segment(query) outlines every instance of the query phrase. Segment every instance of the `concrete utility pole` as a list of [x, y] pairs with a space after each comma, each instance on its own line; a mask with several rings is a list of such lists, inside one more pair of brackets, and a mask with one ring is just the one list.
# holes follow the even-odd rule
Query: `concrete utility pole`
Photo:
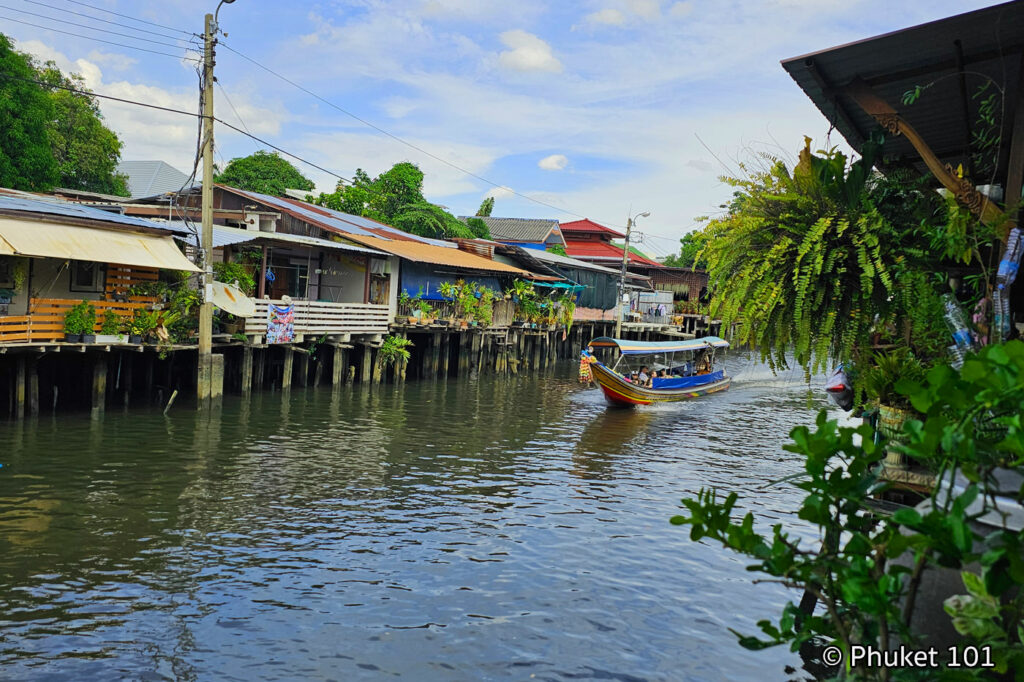
[[625, 283], [629, 254], [631, 229], [635, 223], [635, 219], [639, 217], [648, 217], [651, 213], [646, 211], [628, 219], [624, 245], [618, 292], [617, 308], [618, 312], [616, 319], [615, 338], [620, 338], [624, 313], [623, 309], [626, 289]]
[[[214, 14], [206, 14], [204, 30], [203, 151], [203, 172], [201, 206], [202, 233], [200, 243], [203, 261], [202, 290], [202, 303], [199, 313], [197, 396], [199, 409], [207, 409], [222, 396], [223, 380], [223, 356], [212, 354], [213, 282], [212, 260], [213, 246], [213, 179], [214, 109], [213, 102], [214, 80], [214, 54], [215, 36], [218, 30]], [[221, 0], [228, 3], [234, 0]]]

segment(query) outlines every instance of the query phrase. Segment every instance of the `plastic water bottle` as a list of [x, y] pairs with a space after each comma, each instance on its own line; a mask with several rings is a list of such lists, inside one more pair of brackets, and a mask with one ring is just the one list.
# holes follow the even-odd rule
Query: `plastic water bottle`
[[964, 361], [964, 354], [962, 349], [955, 344], [948, 347], [948, 351], [950, 358], [950, 364], [954, 369], [959, 370], [961, 369]]
[[1002, 284], [1008, 287], [1015, 279], [1019, 268], [1022, 252], [1021, 232], [1019, 228], [1013, 228], [1010, 232], [1007, 241], [1007, 247], [998, 268], [996, 280], [998, 284]]
[[[993, 323], [991, 333], [993, 343], [998, 343], [1002, 341], [1009, 332], [1008, 320], [1003, 309], [1006, 302], [1006, 297], [1003, 288], [1004, 284], [1000, 283], [996, 287], [992, 294], [993, 312]], [[1004, 325], [1006, 328], [1004, 332]]]
[[972, 337], [964, 314], [958, 303], [952, 294], [947, 294], [943, 296], [944, 311], [944, 319], [952, 335], [954, 341], [957, 347], [961, 348], [964, 352], [974, 350], [974, 342]]

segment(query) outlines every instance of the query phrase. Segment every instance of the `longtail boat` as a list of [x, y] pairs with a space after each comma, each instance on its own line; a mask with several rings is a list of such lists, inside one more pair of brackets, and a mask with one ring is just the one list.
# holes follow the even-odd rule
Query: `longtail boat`
[[[729, 343], [718, 337], [710, 336], [695, 339], [665, 342], [648, 342], [600, 337], [593, 339], [581, 355], [581, 376], [588, 376], [601, 388], [609, 404], [620, 406], [649, 405], [656, 403], [681, 401], [697, 398], [727, 389], [732, 381], [723, 371], [714, 369], [715, 350], [729, 348]], [[669, 376], [652, 378], [647, 386], [631, 377], [630, 364], [636, 365], [637, 358], [645, 360], [645, 364], [655, 371], [664, 370]], [[596, 349], [617, 347], [621, 353], [614, 367], [609, 367], [597, 359], [592, 352]]]

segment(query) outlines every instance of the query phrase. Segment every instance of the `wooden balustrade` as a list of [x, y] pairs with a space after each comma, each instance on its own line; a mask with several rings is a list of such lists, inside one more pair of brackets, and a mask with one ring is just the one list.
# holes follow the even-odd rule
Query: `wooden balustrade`
[[[30, 304], [30, 314], [23, 316], [0, 316], [0, 343], [50, 342], [64, 338], [64, 318], [68, 311], [81, 300], [57, 299], [44, 299], [32, 298]], [[96, 310], [97, 316], [94, 332], [99, 333], [104, 312], [110, 309], [121, 318], [132, 318], [135, 310], [146, 308], [148, 303], [136, 301], [123, 302], [108, 301], [89, 301]]]
[[[294, 308], [294, 330], [297, 335], [345, 334], [349, 333], [366, 334], [384, 334], [388, 333], [389, 317], [389, 307], [384, 305], [296, 300], [290, 303]], [[262, 335], [267, 333], [268, 309], [270, 304], [280, 307], [288, 305], [282, 300], [256, 300], [256, 314], [245, 319], [245, 333], [249, 335]]]

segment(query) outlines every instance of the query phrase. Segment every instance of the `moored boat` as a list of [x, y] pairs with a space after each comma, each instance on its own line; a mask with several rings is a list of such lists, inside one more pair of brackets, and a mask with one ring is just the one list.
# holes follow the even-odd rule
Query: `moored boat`
[[[715, 350], [729, 348], [728, 342], [718, 337], [705, 337], [689, 340], [662, 342], [647, 342], [599, 337], [592, 340], [582, 355], [582, 362], [587, 363], [592, 379], [602, 390], [608, 402], [613, 405], [630, 406], [689, 400], [727, 389], [732, 381], [723, 370], [714, 368]], [[650, 363], [651, 374], [658, 372], [667, 376], [651, 376], [647, 382], [628, 369], [619, 369], [627, 358], [634, 360], [643, 358]], [[593, 356], [593, 349], [617, 347], [621, 354], [614, 367], [609, 367]]]

